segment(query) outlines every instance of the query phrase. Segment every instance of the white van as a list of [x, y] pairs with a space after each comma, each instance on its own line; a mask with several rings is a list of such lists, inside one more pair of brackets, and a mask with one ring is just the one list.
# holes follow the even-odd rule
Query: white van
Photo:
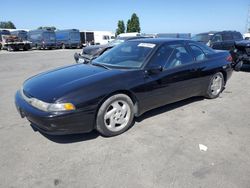
[[113, 39], [114, 41], [115, 36], [112, 32], [108, 31], [93, 31], [94, 33], [94, 38], [95, 44], [103, 45], [108, 43], [112, 41]]

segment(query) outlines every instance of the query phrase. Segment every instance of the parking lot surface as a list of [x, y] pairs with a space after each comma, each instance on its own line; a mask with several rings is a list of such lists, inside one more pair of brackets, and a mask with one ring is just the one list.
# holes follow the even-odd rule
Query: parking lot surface
[[[43, 51], [15, 52], [0, 51], [0, 157], [0, 188], [15, 187], [47, 187], [105, 187], [110, 188], [127, 187], [136, 188], [140, 187], [185, 188], [215, 187], [220, 188], [250, 188], [250, 74], [250, 66], [244, 66], [243, 71], [234, 73], [222, 95], [218, 99], [210, 100], [198, 97], [165, 106], [151, 111], [136, 119], [134, 126], [122, 135], [106, 139], [95, 132], [85, 134], [62, 136], [47, 136], [33, 130], [26, 119], [21, 119], [15, 108], [14, 101], [14, 94], [21, 86], [24, 80], [43, 71], [74, 63], [73, 56], [74, 52], [79, 50], [47, 50]], [[200, 151], [199, 143], [208, 147], [207, 151]]]

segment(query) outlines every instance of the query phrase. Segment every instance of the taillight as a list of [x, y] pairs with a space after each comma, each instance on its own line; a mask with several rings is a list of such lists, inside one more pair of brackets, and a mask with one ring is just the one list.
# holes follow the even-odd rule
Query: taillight
[[232, 56], [230, 55], [225, 59], [229, 62], [232, 62], [233, 60]]

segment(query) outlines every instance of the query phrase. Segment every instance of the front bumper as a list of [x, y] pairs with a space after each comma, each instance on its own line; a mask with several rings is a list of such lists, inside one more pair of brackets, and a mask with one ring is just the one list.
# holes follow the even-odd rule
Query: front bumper
[[74, 54], [74, 58], [76, 62], [76, 63], [80, 63], [87, 64], [91, 61], [91, 58], [86, 56], [84, 56], [78, 53], [76, 53]]
[[36, 128], [40, 131], [47, 134], [56, 135], [75, 134], [80, 133], [84, 133], [92, 131], [94, 129], [95, 119], [95, 113], [91, 111], [79, 111], [73, 112], [55, 113], [45, 112], [35, 108], [25, 101], [22, 97], [19, 90], [16, 94], [15, 97], [15, 104], [18, 111], [22, 118], [26, 117], [31, 123], [32, 126]]

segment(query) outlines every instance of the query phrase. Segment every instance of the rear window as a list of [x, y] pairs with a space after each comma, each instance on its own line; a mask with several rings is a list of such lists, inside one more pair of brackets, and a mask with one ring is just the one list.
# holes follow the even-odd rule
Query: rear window
[[231, 34], [232, 33], [223, 33], [222, 35], [223, 41], [232, 40], [233, 40], [233, 38]]
[[238, 40], [242, 40], [243, 39], [242, 35], [238, 32], [234, 32], [236, 33], [233, 33], [233, 39]]
[[194, 45], [199, 47], [206, 55], [213, 54], [216, 52], [211, 48], [204, 44], [200, 43], [189, 43], [189, 45]]

